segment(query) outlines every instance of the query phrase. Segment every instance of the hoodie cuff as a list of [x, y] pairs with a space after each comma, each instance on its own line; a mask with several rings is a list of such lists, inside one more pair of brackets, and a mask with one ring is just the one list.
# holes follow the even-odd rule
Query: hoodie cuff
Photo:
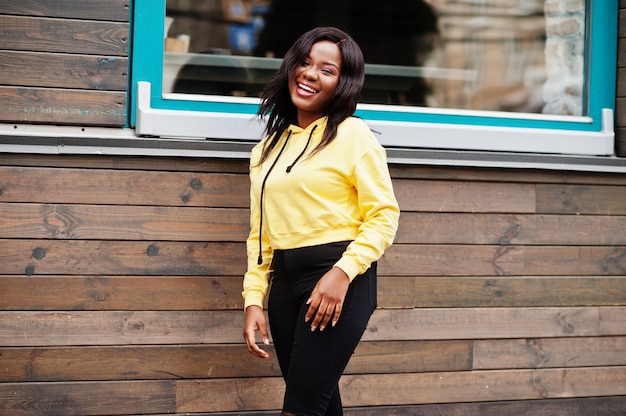
[[262, 310], [263, 308], [264, 295], [262, 293], [258, 292], [251, 292], [247, 294], [246, 295], [244, 301], [244, 311], [249, 306], [255, 305], [260, 307]]
[[345, 272], [351, 282], [357, 275], [361, 274], [358, 266], [353, 259], [344, 256], [336, 262], [334, 266], [338, 267]]

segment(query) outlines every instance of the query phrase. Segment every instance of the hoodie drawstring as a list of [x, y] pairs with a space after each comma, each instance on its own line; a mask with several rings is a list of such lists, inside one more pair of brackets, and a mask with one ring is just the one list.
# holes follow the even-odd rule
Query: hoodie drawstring
[[288, 135], [276, 158], [268, 170], [265, 176], [261, 186], [260, 198], [259, 205], [260, 209], [259, 230], [259, 253], [257, 263], [259, 265], [263, 264], [262, 251], [262, 237], [263, 215], [263, 200], [266, 182], [271, 172], [275, 166], [279, 159], [281, 155], [285, 149], [291, 135], [291, 131], [290, 129]]
[[290, 173], [293, 167], [304, 154], [308, 148], [309, 145], [313, 134], [317, 126], [316, 124], [312, 129], [309, 135], [308, 139], [304, 148], [300, 154], [297, 157], [286, 169], [286, 173]]
[[[262, 239], [263, 213], [264, 209], [263, 202], [266, 182], [271, 172], [274, 168], [283, 152], [284, 151], [293, 131], [289, 130], [288, 135], [276, 158], [268, 170], [265, 176], [261, 186], [260, 199], [259, 204], [260, 208], [259, 231], [259, 253], [257, 263], [259, 265], [263, 264], [262, 249]], [[305, 146], [301, 153], [296, 158], [286, 169], [286, 173], [289, 173], [297, 162], [305, 153], [310, 143], [313, 134], [318, 125], [315, 125], [312, 129]]]

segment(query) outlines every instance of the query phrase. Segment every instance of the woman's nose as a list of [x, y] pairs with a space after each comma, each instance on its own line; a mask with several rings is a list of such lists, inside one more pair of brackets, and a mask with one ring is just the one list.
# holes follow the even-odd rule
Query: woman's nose
[[312, 67], [307, 67], [304, 71], [304, 76], [310, 79], [315, 79], [317, 76], [317, 71], [314, 67], [310, 66]]

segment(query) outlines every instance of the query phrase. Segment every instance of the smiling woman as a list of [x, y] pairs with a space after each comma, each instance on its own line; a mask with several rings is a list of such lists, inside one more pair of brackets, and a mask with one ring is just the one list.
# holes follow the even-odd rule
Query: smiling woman
[[342, 416], [343, 412], [338, 382], [376, 307], [376, 262], [393, 241], [398, 225], [399, 208], [394, 195], [384, 151], [363, 120], [353, 117], [364, 76], [364, 60], [360, 49], [353, 39], [337, 28], [319, 27], [304, 33], [288, 51], [278, 71], [262, 93], [259, 116], [267, 116], [266, 138], [253, 148], [250, 162], [251, 198], [251, 230], [247, 241], [248, 267], [243, 283], [246, 318], [243, 332], [249, 352], [260, 358], [269, 358], [269, 354], [257, 346], [255, 332], [259, 332], [265, 345], [269, 345], [268, 325], [263, 310], [264, 299], [269, 291], [268, 316], [277, 356], [286, 386], [282, 415], [301, 416]]

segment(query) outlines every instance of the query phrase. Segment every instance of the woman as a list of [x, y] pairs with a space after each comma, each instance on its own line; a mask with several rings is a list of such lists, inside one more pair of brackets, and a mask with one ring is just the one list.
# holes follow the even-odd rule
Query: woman
[[251, 189], [251, 230], [247, 241], [248, 267], [243, 286], [245, 310], [244, 338], [251, 354], [266, 359], [269, 354], [257, 345], [255, 335], [258, 330], [264, 344], [269, 344], [268, 327], [263, 310], [263, 302], [272, 281], [268, 302], [268, 317], [277, 356], [286, 385], [282, 415], [343, 415], [338, 382], [376, 307], [376, 262], [395, 237], [399, 212], [388, 171], [385, 152], [364, 122], [353, 115], [364, 80], [364, 60], [358, 45], [344, 32], [335, 28], [323, 27], [311, 30], [300, 37], [287, 53], [276, 75], [264, 90], [258, 116], [267, 116], [266, 137], [252, 150], [250, 171]]

